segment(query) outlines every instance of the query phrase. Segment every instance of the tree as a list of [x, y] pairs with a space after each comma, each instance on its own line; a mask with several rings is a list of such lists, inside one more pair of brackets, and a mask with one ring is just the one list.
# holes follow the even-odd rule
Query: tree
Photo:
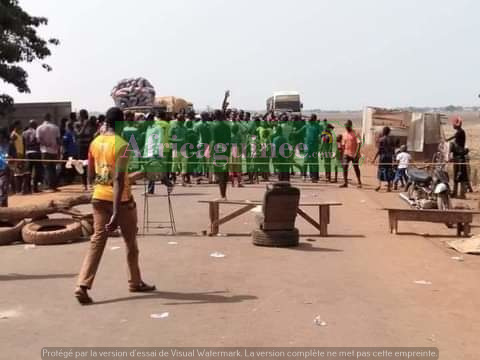
[[[0, 0], [0, 78], [5, 82], [14, 85], [20, 93], [29, 93], [30, 89], [27, 82], [28, 78], [28, 73], [18, 64], [25, 63], [31, 63], [38, 60], [42, 60], [51, 55], [50, 46], [59, 44], [59, 40], [53, 38], [46, 40], [37, 35], [37, 28], [42, 25], [48, 25], [48, 20], [43, 17], [31, 16], [20, 7], [17, 0]], [[12, 110], [13, 106], [13, 100], [8, 94], [0, 94], [0, 116]], [[48, 71], [52, 70], [48, 64], [42, 63], [42, 67]]]

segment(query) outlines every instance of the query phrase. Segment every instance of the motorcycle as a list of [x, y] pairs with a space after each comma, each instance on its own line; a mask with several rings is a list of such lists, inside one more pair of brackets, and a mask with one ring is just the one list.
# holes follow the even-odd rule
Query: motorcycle
[[422, 208], [422, 204], [430, 203], [439, 210], [447, 210], [451, 208], [449, 176], [445, 169], [446, 165], [444, 164], [435, 164], [432, 174], [423, 169], [417, 168], [410, 168], [406, 171], [408, 179], [407, 188], [408, 198], [415, 202], [416, 206]]

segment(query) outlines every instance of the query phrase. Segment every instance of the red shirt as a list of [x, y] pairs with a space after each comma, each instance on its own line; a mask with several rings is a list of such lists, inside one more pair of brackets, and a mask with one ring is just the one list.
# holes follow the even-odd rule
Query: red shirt
[[352, 130], [351, 132], [346, 131], [342, 139], [342, 146], [344, 150], [344, 155], [351, 157], [356, 157], [358, 152], [359, 142], [359, 140], [356, 133]]

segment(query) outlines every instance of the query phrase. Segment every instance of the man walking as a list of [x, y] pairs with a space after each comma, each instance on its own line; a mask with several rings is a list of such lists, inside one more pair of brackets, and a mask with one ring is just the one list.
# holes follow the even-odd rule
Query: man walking
[[344, 152], [343, 161], [344, 180], [344, 184], [339, 187], [344, 188], [348, 188], [348, 168], [351, 162], [353, 164], [354, 169], [358, 182], [358, 188], [362, 188], [361, 175], [359, 166], [360, 148], [361, 146], [360, 141], [356, 133], [353, 129], [353, 124], [351, 120], [348, 120], [345, 125], [346, 131], [342, 138], [342, 147]]
[[44, 161], [43, 165], [44, 167], [45, 179], [46, 185], [50, 191], [58, 191], [57, 186], [56, 165], [55, 161], [59, 159], [60, 146], [61, 140], [60, 135], [60, 131], [57, 125], [53, 124], [51, 121], [51, 115], [47, 113], [45, 116], [44, 122], [36, 129], [36, 138], [40, 145], [41, 156]]
[[125, 241], [127, 253], [127, 260], [129, 271], [129, 292], [151, 292], [156, 290], [155, 286], [146, 285], [142, 280], [139, 265], [139, 252], [137, 242], [137, 215], [136, 204], [131, 193], [128, 175], [128, 143], [120, 136], [114, 133], [115, 123], [124, 121], [123, 112], [118, 108], [110, 108], [106, 115], [106, 132], [95, 139], [90, 146], [88, 164], [89, 176], [91, 180], [95, 179], [94, 191], [92, 199], [94, 222], [94, 233], [90, 241], [90, 245], [79, 275], [75, 296], [82, 306], [93, 303], [87, 292], [92, 286], [105, 247], [109, 232], [114, 231], [119, 225]]

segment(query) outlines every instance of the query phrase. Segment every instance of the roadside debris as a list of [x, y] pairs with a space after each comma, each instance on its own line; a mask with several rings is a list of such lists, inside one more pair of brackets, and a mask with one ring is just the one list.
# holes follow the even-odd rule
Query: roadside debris
[[171, 241], [173, 242], [168, 242], [168, 245], [178, 245], [178, 242], [175, 242]]
[[451, 259], [459, 262], [463, 262], [465, 261], [463, 257], [451, 257]]
[[155, 314], [151, 314], [150, 317], [152, 319], [165, 319], [169, 317], [169, 312], [165, 312], [163, 313]]
[[251, 210], [250, 211], [254, 213], [262, 213], [263, 211], [262, 206], [258, 206], [256, 207]]
[[419, 285], [423, 285], [427, 286], [432, 285], [432, 282], [424, 280], [417, 280], [419, 281], [414, 281], [415, 284]]
[[36, 248], [36, 245], [34, 244], [27, 244], [29, 245], [25, 245], [24, 248], [26, 250], [31, 250]]
[[8, 311], [0, 312], [0, 320], [6, 320], [17, 317], [20, 315], [18, 311], [14, 310], [6, 310]]
[[219, 233], [218, 235], [217, 233], [217, 237], [227, 237], [228, 235], [227, 234], [223, 234]]
[[448, 245], [452, 248], [461, 253], [465, 254], [480, 255], [480, 236], [476, 236], [468, 239], [461, 239], [455, 240], [448, 242]]
[[219, 252], [215, 252], [209, 255], [214, 258], [224, 258], [225, 256], [226, 255]]
[[122, 248], [118, 246], [114, 246], [109, 248], [111, 249], [109, 250], [115, 251], [120, 249]]
[[329, 324], [327, 322], [322, 320], [320, 315], [317, 315], [314, 319], [314, 324], [321, 327], [325, 327]]

